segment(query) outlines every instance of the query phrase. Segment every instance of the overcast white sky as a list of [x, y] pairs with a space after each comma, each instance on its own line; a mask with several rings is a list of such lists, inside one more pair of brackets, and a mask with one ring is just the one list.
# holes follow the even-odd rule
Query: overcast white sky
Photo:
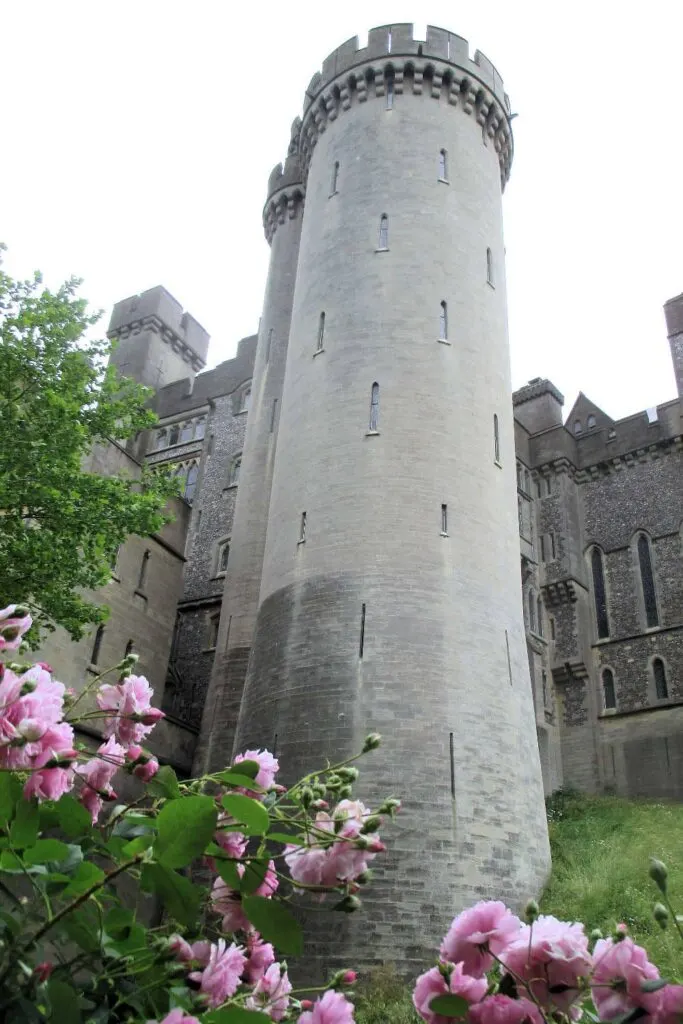
[[389, 22], [413, 21], [421, 38], [427, 22], [458, 32], [497, 64], [515, 111], [515, 159], [504, 201], [513, 382], [516, 388], [534, 376], [549, 376], [566, 396], [565, 414], [580, 388], [616, 418], [675, 397], [675, 387], [661, 306], [666, 299], [683, 291], [683, 132], [681, 128], [683, 5], [679, 0], [591, 0], [487, 0], [476, 3], [347, 0], [343, 3], [197, 0], [1, 0], [0, 39], [4, 116], [0, 198], [0, 238], [8, 244], [7, 270], [20, 276], [40, 267], [51, 285], [72, 274], [84, 278], [83, 294], [107, 315], [115, 301], [162, 282], [212, 335], [211, 365], [233, 355], [238, 338], [257, 330], [269, 254], [260, 223], [268, 173], [285, 155], [291, 121], [300, 113], [305, 86], [328, 52], [352, 35]]

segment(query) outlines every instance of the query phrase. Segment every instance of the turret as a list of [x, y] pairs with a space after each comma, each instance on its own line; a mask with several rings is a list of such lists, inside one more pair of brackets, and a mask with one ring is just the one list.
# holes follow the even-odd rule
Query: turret
[[208, 350], [209, 336], [202, 326], [160, 285], [121, 301], [114, 306], [107, 334], [109, 338], [116, 340], [117, 344], [111, 360], [122, 375], [131, 377], [143, 384], [157, 389], [177, 380], [192, 377], [204, 367]]
[[674, 369], [679, 398], [683, 399], [683, 293], [676, 297], [672, 298], [665, 303], [664, 310]]
[[[378, 867], [362, 921], [334, 922], [334, 954], [365, 964], [390, 960], [407, 970], [423, 969], [454, 912], [478, 897], [501, 897], [517, 908], [540, 891], [549, 869], [549, 849], [519, 585], [519, 550], [501, 196], [513, 156], [509, 104], [498, 72], [479, 51], [471, 60], [465, 39], [429, 26], [426, 41], [415, 40], [410, 24], [372, 29], [366, 49], [351, 39], [327, 58], [307, 89], [297, 147], [306, 193], [282, 394], [257, 616], [237, 731], [236, 747], [276, 746], [285, 783], [322, 764], [357, 752], [369, 731], [381, 732], [385, 741], [364, 770], [359, 796], [370, 801], [388, 793], [400, 795], [405, 808], [390, 836], [390, 853]], [[321, 935], [306, 956], [309, 964], [330, 951]], [[289, 200], [279, 205], [275, 241], [288, 217]]]

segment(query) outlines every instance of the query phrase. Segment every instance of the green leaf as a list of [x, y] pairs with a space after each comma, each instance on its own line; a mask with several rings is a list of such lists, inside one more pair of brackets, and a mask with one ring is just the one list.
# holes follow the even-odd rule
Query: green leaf
[[72, 876], [69, 884], [62, 894], [67, 899], [81, 895], [93, 885], [103, 880], [105, 876], [105, 872], [96, 865], [88, 861], [82, 861]]
[[247, 775], [239, 772], [238, 770], [228, 769], [218, 775], [219, 780], [225, 784], [234, 787], [239, 787], [249, 789], [250, 791], [262, 793], [266, 791]]
[[14, 814], [15, 808], [21, 797], [22, 791], [21, 783], [17, 777], [11, 773], [4, 771], [0, 773], [0, 827], [5, 827], [11, 820]]
[[122, 850], [122, 855], [127, 859], [135, 856], [139, 853], [143, 852], [151, 846], [155, 837], [153, 831], [136, 838], [125, 844]]
[[64, 794], [55, 806], [58, 816], [60, 827], [68, 838], [75, 838], [91, 832], [92, 828], [91, 816], [84, 806], [69, 794]]
[[4, 910], [0, 910], [0, 919], [15, 937], [21, 930], [21, 925], [11, 914]]
[[222, 799], [222, 805], [237, 822], [241, 823], [240, 828], [246, 835], [262, 835], [267, 832], [270, 822], [268, 811], [259, 801], [241, 794], [226, 794]]
[[175, 920], [189, 928], [195, 924], [204, 895], [204, 890], [162, 864], [144, 864], [141, 875], [141, 886], [144, 891], [155, 893], [159, 896], [168, 912]]
[[291, 835], [281, 832], [270, 832], [266, 838], [270, 840], [282, 843], [299, 846], [306, 846], [307, 844], [305, 839], [297, 835]]
[[21, 857], [13, 852], [5, 849], [0, 855], [0, 870], [12, 873], [22, 873], [24, 869], [23, 865], [23, 861]]
[[239, 884], [240, 891], [244, 894], [251, 894], [263, 883], [270, 861], [268, 857], [267, 859], [253, 860], [245, 864], [245, 870]]
[[234, 763], [226, 772], [230, 772], [234, 771], [247, 777], [251, 780], [254, 780], [260, 769], [260, 764], [254, 760], [248, 759]]
[[152, 796], [159, 797], [164, 797], [168, 799], [175, 799], [181, 797], [177, 776], [173, 768], [168, 765], [165, 765], [160, 768], [152, 779], [147, 784], [147, 790]]
[[58, 862], [62, 861], [69, 856], [70, 850], [68, 845], [56, 839], [39, 839], [33, 846], [25, 850], [23, 855], [26, 865], [45, 864], [51, 862]]
[[227, 859], [220, 859], [216, 858], [214, 861], [217, 872], [223, 881], [232, 889], [236, 891], [240, 891], [241, 879], [237, 869], [238, 861]]
[[130, 933], [135, 920], [135, 915], [133, 911], [120, 907], [113, 907], [105, 916], [104, 920], [106, 932], [114, 938], [119, 939], [127, 938]]
[[662, 978], [655, 979], [651, 979], [640, 982], [640, 988], [642, 992], [651, 993], [656, 992], [670, 983], [670, 979]]
[[212, 839], [216, 828], [217, 812], [213, 799], [207, 796], [197, 795], [165, 803], [156, 820], [158, 834], [154, 846], [154, 854], [159, 862], [170, 868], [184, 867], [197, 857], [201, 856]]
[[52, 1011], [49, 1018], [57, 1024], [80, 1024], [82, 1018], [79, 1006], [79, 996], [75, 989], [61, 980], [53, 979], [48, 982], [48, 993]]
[[38, 805], [35, 800], [27, 800], [22, 798], [17, 804], [15, 817], [10, 830], [11, 843], [19, 849], [35, 845], [38, 834], [39, 814]]
[[303, 953], [303, 935], [301, 927], [289, 911], [281, 902], [264, 897], [251, 895], [243, 897], [242, 908], [246, 916], [266, 942], [271, 942], [277, 946], [280, 951], [286, 954], [297, 955]]
[[437, 996], [430, 1001], [429, 1007], [431, 1011], [440, 1015], [448, 1017], [464, 1017], [468, 1014], [469, 1008], [469, 1003], [463, 997], [451, 994], [447, 994]]
[[206, 1012], [200, 1019], [201, 1024], [272, 1024], [271, 1019], [268, 1014], [258, 1011], [248, 1010], [242, 1007], [236, 1006]]
[[100, 939], [99, 920], [90, 904], [72, 912], [62, 919], [56, 927], [65, 932], [68, 937], [86, 952], [94, 952], [100, 948]]

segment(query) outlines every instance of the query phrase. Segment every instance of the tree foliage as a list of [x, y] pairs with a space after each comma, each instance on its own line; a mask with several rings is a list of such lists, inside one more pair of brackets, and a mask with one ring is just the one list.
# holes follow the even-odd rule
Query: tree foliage
[[150, 391], [105, 365], [113, 345], [107, 341], [91, 341], [86, 334], [99, 318], [76, 293], [80, 282], [72, 278], [54, 293], [43, 287], [38, 272], [32, 280], [16, 281], [0, 270], [0, 608], [17, 593], [27, 596], [35, 620], [31, 640], [35, 647], [42, 633], [60, 624], [76, 641], [88, 625], [106, 619], [107, 609], [83, 593], [103, 586], [111, 577], [111, 564], [119, 545], [131, 535], [151, 535], [169, 519], [164, 509], [177, 487], [168, 474], [142, 470], [138, 478], [121, 474], [104, 476], [88, 470], [86, 460], [94, 445], [126, 440], [156, 421], [147, 405]]

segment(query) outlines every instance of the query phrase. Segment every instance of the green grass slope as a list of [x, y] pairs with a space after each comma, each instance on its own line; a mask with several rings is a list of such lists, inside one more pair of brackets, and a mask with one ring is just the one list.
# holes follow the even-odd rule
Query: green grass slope
[[[683, 915], [683, 805], [645, 801], [630, 801], [614, 797], [594, 797], [560, 792], [547, 802], [553, 864], [552, 876], [540, 901], [541, 912], [563, 920], [584, 922], [588, 932], [599, 927], [607, 937], [618, 922], [626, 922], [633, 940], [644, 946], [663, 976], [683, 982], [683, 940], [672, 926], [663, 932], [652, 917], [652, 907], [662, 898], [648, 874], [650, 857], [654, 856], [666, 863], [669, 874], [669, 891], [675, 910]], [[388, 965], [360, 981], [356, 1018], [359, 1024], [411, 1024], [419, 1020], [411, 1005], [410, 990]], [[424, 965], [424, 971], [433, 965], [433, 961]]]
[[583, 922], [588, 930], [598, 927], [608, 936], [617, 922], [625, 922], [634, 940], [645, 947], [663, 975], [683, 981], [683, 940], [671, 925], [663, 933], [652, 917], [652, 907], [662, 898], [648, 874], [650, 856], [661, 860], [668, 866], [670, 895], [677, 912], [683, 915], [683, 805], [649, 801], [631, 801], [614, 797], [596, 797], [560, 793], [548, 801], [548, 810], [553, 867], [551, 878], [540, 902], [542, 912], [563, 919]]

